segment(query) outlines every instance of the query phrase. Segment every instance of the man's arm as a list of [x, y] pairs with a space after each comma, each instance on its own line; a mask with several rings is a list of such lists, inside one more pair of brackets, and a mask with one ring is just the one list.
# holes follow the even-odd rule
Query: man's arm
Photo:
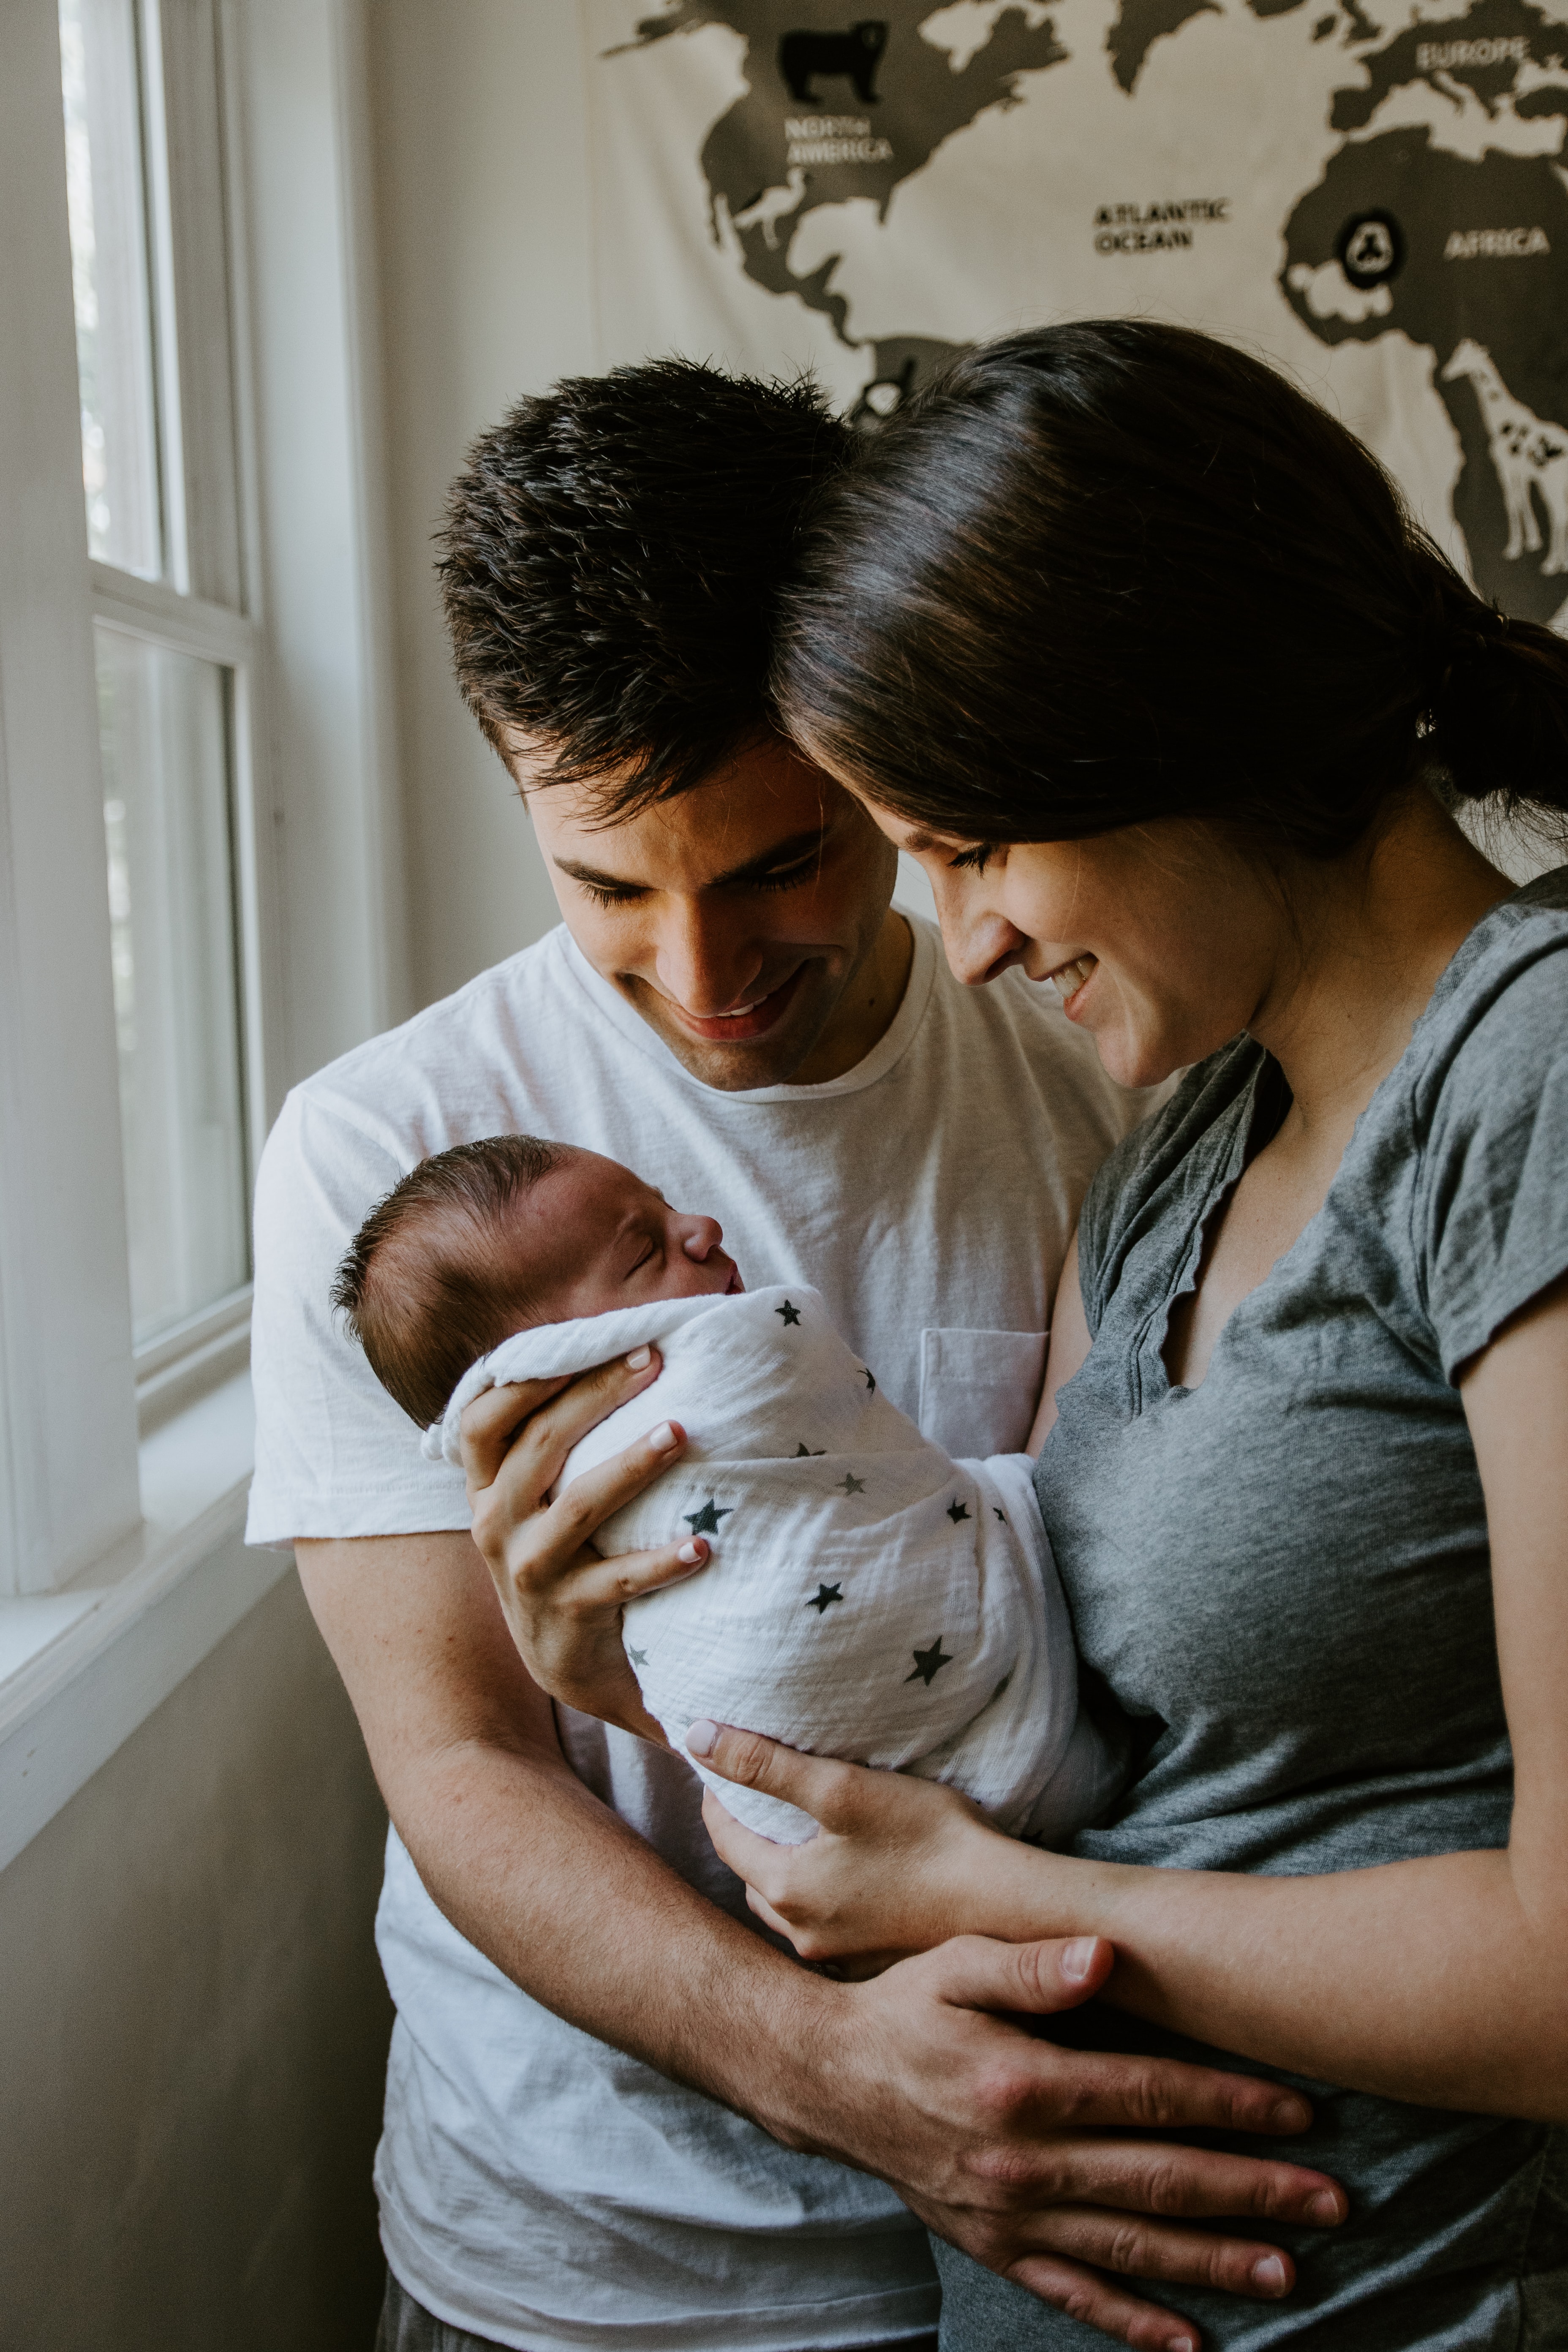
[[1277, 2248], [1152, 2217], [1245, 2215], [1321, 2221], [1331, 2185], [1318, 2173], [1126, 2137], [1128, 2126], [1301, 2128], [1308, 2111], [1277, 2086], [1149, 2060], [1075, 2053], [1026, 2035], [994, 2011], [1064, 2010], [1092, 1993], [1112, 1965], [1109, 1945], [1007, 1947], [965, 1938], [862, 1985], [837, 1984], [805, 1970], [706, 1901], [574, 1778], [558, 1745], [551, 1705], [521, 1667], [484, 1562], [467, 1536], [450, 1533], [300, 1544], [304, 1589], [353, 1698], [390, 1812], [431, 1896], [454, 1925], [514, 1981], [558, 2015], [751, 2117], [787, 2145], [835, 2156], [888, 2179], [929, 2224], [978, 2259], [1131, 2344], [1164, 2347], [1191, 2339], [1173, 2315], [1126, 2295], [1106, 2271], [1274, 2294], [1287, 2289], [1292, 2267]]

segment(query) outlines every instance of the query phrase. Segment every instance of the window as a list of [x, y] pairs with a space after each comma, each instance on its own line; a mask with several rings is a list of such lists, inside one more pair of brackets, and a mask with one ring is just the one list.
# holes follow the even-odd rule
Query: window
[[[363, 26], [324, 0], [45, 0], [8, 13], [0, 96], [0, 1706], [105, 1648], [142, 1700], [173, 1685], [143, 1672], [153, 1649], [173, 1673], [256, 1586], [237, 1556], [249, 1319], [247, 1207], [253, 1160], [289, 1081], [405, 1013], [398, 787], [385, 578]], [[67, 1784], [25, 1765], [39, 1801]]]
[[212, 0], [59, 0], [60, 57], [87, 535], [91, 568], [110, 946], [133, 1339], [144, 1406], [164, 1393], [180, 1358], [243, 1326], [247, 1297], [251, 1057], [239, 784], [249, 767], [254, 634], [244, 606], [219, 20]]

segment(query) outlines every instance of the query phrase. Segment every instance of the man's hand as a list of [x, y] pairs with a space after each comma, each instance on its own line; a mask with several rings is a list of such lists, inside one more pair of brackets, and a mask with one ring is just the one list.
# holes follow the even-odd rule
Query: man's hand
[[579, 1710], [665, 1745], [663, 1731], [645, 1707], [622, 1643], [622, 1610], [626, 1602], [705, 1567], [710, 1549], [701, 1538], [605, 1560], [589, 1542], [598, 1527], [679, 1457], [686, 1437], [678, 1424], [655, 1419], [649, 1433], [616, 1457], [573, 1481], [552, 1503], [550, 1494], [573, 1447], [589, 1430], [649, 1386], [661, 1368], [658, 1352], [647, 1347], [567, 1382], [560, 1378], [491, 1388], [462, 1415], [462, 1450], [476, 1542], [491, 1572], [508, 1629], [538, 1687]]
[[1217, 2125], [1268, 2134], [1303, 2128], [1309, 2110], [1274, 2084], [1137, 2058], [1080, 2054], [1031, 2038], [1007, 2014], [1068, 2008], [1095, 1991], [1110, 1962], [1110, 1948], [956, 1941], [862, 1985], [836, 1984], [805, 1970], [705, 1900], [575, 1778], [560, 1749], [551, 1705], [524, 1673], [485, 1568], [466, 1535], [442, 1534], [300, 1544], [298, 1554], [308, 1599], [343, 1675], [394, 1821], [430, 1895], [462, 1935], [533, 1998], [572, 2023], [752, 2118], [788, 2144], [820, 2151], [889, 2179], [924, 2220], [969, 2253], [1131, 2344], [1193, 2343], [1192, 2328], [1128, 2294], [1101, 2273], [1283, 2294], [1294, 2272], [1279, 2248], [1200, 2226], [1222, 2212], [1300, 2223], [1340, 2217], [1344, 2200], [1321, 2173], [1119, 2135]]
[[1137, 2136], [1153, 2130], [1212, 2127], [1268, 2134], [1302, 2130], [1310, 2119], [1307, 2103], [1277, 2084], [1155, 2059], [1079, 2053], [1023, 2033], [1008, 2014], [1045, 2015], [1074, 2007], [1098, 1990], [1113, 1966], [1113, 1948], [1101, 1938], [1011, 1946], [968, 1936], [896, 1967], [868, 1983], [833, 1988], [838, 2019], [798, 2055], [820, 2084], [820, 2136], [796, 2125], [778, 2136], [848, 2159], [889, 2180], [934, 2232], [1050, 2305], [1144, 2352], [1197, 2352], [1197, 2329], [1119, 2284], [1123, 2276], [1277, 2300], [1294, 2284], [1294, 2266], [1284, 2252], [1244, 2236], [1182, 2226], [1225, 2217], [1331, 2226], [1345, 2218], [1346, 2199], [1329, 2177], [1288, 2164], [1199, 2150]]

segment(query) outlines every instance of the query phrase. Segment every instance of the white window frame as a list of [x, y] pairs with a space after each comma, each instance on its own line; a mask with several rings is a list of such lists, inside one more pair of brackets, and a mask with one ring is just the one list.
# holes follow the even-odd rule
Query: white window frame
[[[94, 621], [222, 667], [229, 674], [230, 791], [247, 1179], [253, 1179], [273, 1099], [268, 1082], [268, 1049], [280, 1023], [272, 948], [279, 932], [274, 869], [268, 855], [262, 714], [265, 672], [256, 567], [245, 559], [255, 540], [254, 467], [239, 391], [243, 269], [243, 191], [234, 165], [238, 129], [230, 58], [233, 32], [216, 0], [140, 0], [147, 183], [167, 578], [151, 582], [96, 560], [89, 564]], [[143, 1436], [247, 1360], [249, 1282], [134, 1352], [139, 1429]]]
[[[399, 794], [381, 512], [379, 379], [369, 187], [364, 0], [216, 0], [222, 97], [222, 241], [181, 232], [179, 204], [153, 194], [152, 219], [184, 320], [177, 387], [186, 481], [229, 434], [239, 451], [229, 508], [193, 497], [188, 567], [164, 584], [89, 562], [85, 536], [56, 0], [12, 0], [0, 96], [0, 1863], [286, 1568], [287, 1560], [238, 1549], [249, 1464], [248, 1291], [239, 1291], [136, 1354], [132, 1340], [92, 630], [94, 619], [221, 664], [233, 674], [233, 792], [249, 1150], [253, 1165], [288, 1083], [407, 1011]], [[195, 94], [178, 38], [209, 0], [163, 0], [153, 8], [174, 157], [190, 163]], [[193, 336], [192, 318], [215, 319], [210, 289], [227, 273], [224, 331]], [[46, 1766], [45, 1719], [65, 1743]]]

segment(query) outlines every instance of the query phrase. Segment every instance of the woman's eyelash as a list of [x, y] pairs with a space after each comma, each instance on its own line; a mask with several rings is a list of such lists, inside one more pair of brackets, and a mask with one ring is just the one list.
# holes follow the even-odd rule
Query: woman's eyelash
[[947, 861], [951, 869], [968, 869], [982, 873], [994, 854], [994, 845], [987, 844], [973, 845], [955, 854]]

